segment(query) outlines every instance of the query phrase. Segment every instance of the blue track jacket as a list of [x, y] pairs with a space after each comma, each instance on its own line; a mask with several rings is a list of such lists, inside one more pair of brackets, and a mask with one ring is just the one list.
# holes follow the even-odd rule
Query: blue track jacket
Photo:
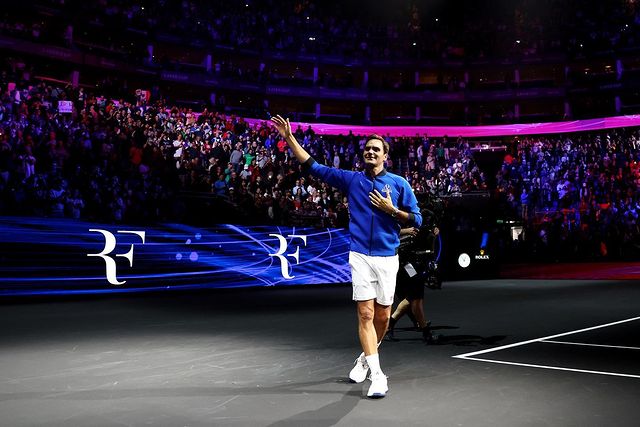
[[312, 157], [304, 165], [310, 174], [320, 179], [343, 192], [348, 197], [350, 216], [349, 230], [351, 242], [350, 247], [351, 251], [373, 256], [392, 256], [398, 253], [400, 223], [390, 215], [374, 207], [369, 198], [369, 193], [376, 189], [385, 197], [389, 189], [393, 205], [401, 210], [409, 213], [409, 221], [403, 226], [408, 227], [420, 227], [422, 223], [422, 217], [418, 207], [416, 198], [409, 184], [404, 178], [388, 172], [384, 169], [373, 179], [364, 172], [358, 172], [339, 169], [322, 165], [316, 162]]

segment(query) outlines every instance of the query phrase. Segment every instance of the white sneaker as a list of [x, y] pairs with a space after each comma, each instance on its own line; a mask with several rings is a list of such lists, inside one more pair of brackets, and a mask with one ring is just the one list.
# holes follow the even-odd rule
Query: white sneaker
[[364, 354], [363, 354], [355, 360], [354, 366], [350, 372], [349, 377], [350, 381], [355, 383], [359, 383], [363, 382], [366, 378], [369, 370], [369, 367], [366, 361]]
[[370, 374], [371, 383], [367, 395], [370, 398], [381, 398], [385, 397], [388, 390], [388, 386], [387, 379], [386, 375], [380, 371]]

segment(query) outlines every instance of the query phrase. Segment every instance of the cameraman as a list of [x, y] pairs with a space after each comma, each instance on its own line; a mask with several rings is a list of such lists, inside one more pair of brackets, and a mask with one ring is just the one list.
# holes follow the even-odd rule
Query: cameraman
[[397, 276], [396, 296], [400, 302], [391, 316], [389, 323], [388, 332], [389, 337], [393, 338], [394, 326], [403, 315], [408, 314], [415, 326], [422, 334], [424, 340], [428, 343], [435, 343], [438, 339], [431, 333], [430, 322], [425, 319], [424, 308], [424, 286], [439, 289], [441, 285], [441, 280], [434, 260], [436, 243], [439, 233], [439, 228], [429, 220], [426, 226], [419, 228], [403, 228], [400, 232], [400, 248], [399, 252], [400, 266]]

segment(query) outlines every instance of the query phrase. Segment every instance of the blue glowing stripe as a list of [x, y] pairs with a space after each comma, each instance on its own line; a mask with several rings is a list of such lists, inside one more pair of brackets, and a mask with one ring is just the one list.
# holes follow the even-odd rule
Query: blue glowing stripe
[[483, 232], [481, 241], [480, 248], [486, 248], [488, 243], [489, 237], [489, 233], [487, 232]]
[[438, 239], [438, 246], [437, 255], [435, 259], [435, 262], [438, 263], [440, 259], [442, 252], [442, 243], [441, 234], [439, 233], [437, 237]]
[[209, 228], [198, 228], [177, 224], [162, 224], [154, 227], [120, 226], [62, 219], [2, 217], [0, 221], [0, 295], [37, 294], [45, 295], [83, 293], [135, 292], [143, 290], [221, 288], [255, 286], [301, 285], [351, 282], [348, 263], [349, 236], [345, 229], [220, 225]]

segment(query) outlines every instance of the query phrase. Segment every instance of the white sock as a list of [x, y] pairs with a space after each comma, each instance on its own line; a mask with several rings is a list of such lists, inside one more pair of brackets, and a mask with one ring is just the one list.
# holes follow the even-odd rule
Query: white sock
[[382, 372], [380, 366], [379, 358], [379, 354], [375, 353], [365, 357], [372, 374], [378, 372]]
[[[359, 359], [363, 361], [367, 359], [366, 358], [364, 351], [363, 353], [362, 351], [358, 357]], [[382, 341], [381, 341], [377, 343], [377, 347], [379, 347], [381, 345]]]

